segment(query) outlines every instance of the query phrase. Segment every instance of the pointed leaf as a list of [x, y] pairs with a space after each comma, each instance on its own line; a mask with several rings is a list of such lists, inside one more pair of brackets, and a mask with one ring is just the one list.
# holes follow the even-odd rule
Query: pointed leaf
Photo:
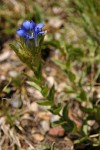
[[66, 124], [62, 124], [62, 127], [66, 130], [64, 131], [71, 132], [76, 132], [76, 125], [72, 120], [68, 119]]
[[15, 45], [11, 44], [9, 44], [12, 50], [13, 49], [16, 53], [18, 50]]
[[54, 143], [55, 145], [54, 141], [51, 146], [51, 150], [54, 150]]
[[82, 89], [80, 93], [79, 98], [84, 101], [86, 101], [87, 100], [87, 96], [85, 91]]
[[48, 93], [48, 86], [47, 85], [43, 87], [41, 92], [44, 97], [47, 97]]
[[62, 108], [62, 104], [60, 103], [59, 102], [58, 106], [54, 107], [51, 108], [52, 113], [56, 115], [58, 115], [60, 112]]
[[66, 120], [67, 122], [68, 118], [68, 107], [69, 107], [67, 103], [63, 109], [63, 116], [64, 120]]
[[36, 89], [41, 92], [41, 87], [37, 84], [35, 82], [27, 81], [26, 83], [31, 86], [35, 88]]
[[59, 120], [57, 121], [56, 121], [52, 123], [53, 127], [65, 125], [67, 122], [65, 121]]
[[49, 93], [48, 98], [47, 96], [48, 100], [53, 101], [54, 101], [55, 88], [54, 85], [53, 85], [50, 90]]
[[42, 100], [37, 102], [39, 105], [46, 106], [51, 106], [52, 105], [52, 101]]
[[68, 75], [70, 81], [75, 81], [76, 77], [74, 73], [70, 71], [69, 70]]
[[58, 60], [53, 60], [54, 63], [59, 66], [62, 70], [66, 70], [66, 65], [62, 62]]

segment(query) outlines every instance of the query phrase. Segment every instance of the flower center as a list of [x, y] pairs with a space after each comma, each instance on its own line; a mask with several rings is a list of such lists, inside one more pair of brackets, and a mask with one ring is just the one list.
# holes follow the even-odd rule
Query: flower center
[[27, 33], [29, 37], [34, 37], [34, 32], [30, 31], [27, 32], [29, 33]]
[[34, 33], [32, 32], [31, 31], [31, 36], [34, 37]]

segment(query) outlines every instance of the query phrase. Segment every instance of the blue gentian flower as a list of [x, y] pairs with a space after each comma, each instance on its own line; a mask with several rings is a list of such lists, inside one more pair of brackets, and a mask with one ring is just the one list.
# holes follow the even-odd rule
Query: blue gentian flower
[[35, 45], [37, 48], [38, 44], [37, 37], [39, 34], [45, 34], [45, 31], [42, 31], [42, 29], [44, 26], [44, 24], [42, 23], [37, 24], [37, 26], [33, 21], [29, 21], [27, 20], [25, 21], [24, 21], [20, 28], [16, 31], [17, 34], [27, 40], [32, 39], [36, 40], [35, 41]]

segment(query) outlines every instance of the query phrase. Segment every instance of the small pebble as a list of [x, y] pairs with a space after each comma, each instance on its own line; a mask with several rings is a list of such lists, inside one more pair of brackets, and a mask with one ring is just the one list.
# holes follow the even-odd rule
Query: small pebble
[[58, 126], [50, 129], [48, 134], [54, 137], [60, 137], [64, 136], [65, 131], [64, 130], [61, 126]]
[[40, 142], [44, 140], [44, 136], [38, 133], [36, 133], [32, 135], [33, 139], [38, 142]]
[[50, 121], [50, 113], [48, 112], [38, 112], [37, 114], [37, 118], [42, 119], [40, 120], [45, 120]]
[[30, 110], [34, 112], [37, 112], [38, 110], [38, 104], [36, 102], [32, 102], [29, 107]]
[[49, 131], [50, 127], [50, 126], [49, 122], [44, 120], [45, 121], [41, 121], [41, 123], [40, 123], [42, 128], [45, 132]]

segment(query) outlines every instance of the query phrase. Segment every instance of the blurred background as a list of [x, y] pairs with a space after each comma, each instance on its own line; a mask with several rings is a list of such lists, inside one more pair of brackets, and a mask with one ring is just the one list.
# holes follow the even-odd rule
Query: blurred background
[[[78, 118], [78, 110], [79, 110], [81, 121], [83, 117], [80, 112], [81, 108], [80, 105], [84, 107], [88, 105], [88, 104], [83, 101], [80, 104], [77, 100], [75, 93], [69, 92], [72, 87], [74, 87], [75, 82], [72, 83], [70, 82], [76, 78], [76, 84], [79, 90], [81, 85], [85, 94], [80, 92], [80, 99], [85, 97], [83, 95], [90, 98], [89, 101], [89, 106], [91, 105], [95, 110], [96, 117], [92, 113], [93, 120], [96, 120], [97, 122], [93, 124], [96, 128], [91, 131], [90, 128], [92, 129], [92, 123], [90, 123], [89, 134], [93, 133], [98, 134], [100, 127], [100, 118], [96, 116], [100, 113], [100, 109], [99, 105], [100, 101], [100, 38], [100, 0], [33, 0], [0, 0], [0, 97], [1, 101], [0, 108], [0, 118], [1, 116], [0, 125], [1, 126], [0, 133], [0, 139], [4, 139], [1, 143], [1, 147], [3, 147], [3, 150], [8, 150], [9, 144], [11, 147], [11, 143], [13, 140], [13, 148], [9, 149], [10, 150], [16, 149], [16, 145], [26, 150], [28, 146], [29, 147], [33, 148], [32, 138], [35, 139], [36, 143], [41, 142], [41, 138], [44, 140], [46, 132], [50, 129], [50, 118], [52, 118], [51, 120], [55, 120], [54, 116], [52, 117], [42, 108], [44, 115], [37, 115], [42, 112], [38, 107], [35, 101], [41, 99], [41, 95], [25, 84], [26, 79], [27, 81], [27, 76], [23, 76], [22, 72], [27, 73], [30, 75], [33, 73], [22, 64], [10, 47], [9, 44], [15, 41], [18, 37], [16, 34], [16, 30], [19, 28], [23, 21], [28, 20], [32, 20], [37, 24], [41, 22], [45, 24], [44, 30], [47, 30], [42, 48], [42, 57], [44, 61], [43, 70], [43, 76], [49, 85], [50, 86], [56, 83], [56, 101], [63, 101], [65, 100], [69, 102], [72, 108], [70, 111], [73, 115], [77, 114], [76, 116], [72, 117], [76, 124], [78, 129], [80, 129], [82, 124], [80, 120], [76, 121], [75, 117]], [[66, 52], [70, 58], [71, 65], [69, 71], [70, 69], [70, 74], [66, 78], [65, 72], [63, 73], [60, 71], [64, 70], [65, 64], [68, 67]], [[49, 124], [46, 131], [44, 131], [45, 126], [40, 124], [41, 120], [43, 121], [40, 116], [42, 116], [45, 121], [49, 120]], [[34, 121], [30, 119], [30, 122], [33, 121], [32, 124], [27, 121], [22, 123], [24, 117], [30, 118], [30, 116], [37, 120]], [[33, 126], [39, 130], [39, 136], [35, 134], [36, 138], [30, 137], [34, 135], [34, 130], [32, 134]], [[94, 140], [95, 145], [100, 146], [100, 135], [98, 139]], [[28, 129], [29, 139], [27, 139], [26, 129]], [[6, 137], [5, 128], [8, 135], [7, 140]], [[66, 143], [71, 146], [74, 143]], [[18, 139], [16, 143], [15, 134]], [[8, 129], [12, 129], [9, 127], [14, 127], [11, 131]], [[56, 143], [61, 141], [56, 139]], [[61, 59], [62, 63], [58, 61]], [[63, 88], [67, 89], [63, 91]], [[45, 119], [45, 115], [48, 117]], [[38, 141], [41, 135], [40, 141]], [[50, 141], [50, 137], [49, 140], [45, 139], [45, 140]], [[46, 150], [42, 148], [41, 148], [41, 150]], [[86, 110], [87, 114], [89, 111]], [[42, 128], [41, 131], [38, 129]], [[83, 131], [85, 135], [85, 130]], [[80, 85], [81, 80], [82, 84]], [[7, 123], [5, 120], [6, 117]], [[82, 148], [84, 149], [84, 145]], [[58, 146], [59, 149], [59, 143]]]

